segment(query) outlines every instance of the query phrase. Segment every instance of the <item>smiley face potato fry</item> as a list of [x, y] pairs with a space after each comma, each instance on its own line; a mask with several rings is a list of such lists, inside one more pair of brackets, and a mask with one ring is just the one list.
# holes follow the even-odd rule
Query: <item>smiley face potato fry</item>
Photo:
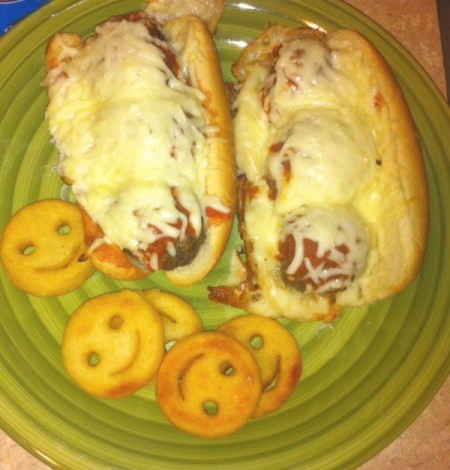
[[135, 291], [125, 289], [121, 291], [100, 295], [89, 300], [75, 311], [67, 323], [62, 342], [62, 354], [63, 364], [68, 374], [79, 387], [92, 395], [104, 398], [120, 398], [131, 394], [148, 384], [157, 371], [164, 353], [164, 331], [160, 315], [144, 297]]
[[185, 337], [177, 342], [166, 354], [162, 362], [157, 376], [156, 395], [159, 404], [164, 414], [170, 422], [183, 431], [196, 436], [206, 438], [216, 438], [228, 435], [236, 431], [246, 424], [254, 412], [260, 400], [262, 386], [260, 373], [256, 361], [246, 348], [230, 336], [217, 331], [207, 331]]
[[267, 415], [279, 409], [286, 401], [292, 393], [301, 376], [302, 366], [301, 352], [295, 337], [285, 328], [275, 320], [257, 315], [245, 315], [236, 317], [221, 325], [219, 330], [233, 337], [240, 342], [253, 354], [257, 361], [261, 371], [263, 390], [260, 402], [252, 417], [255, 418]]
[[45, 199], [26, 206], [21, 209], [10, 219], [3, 232], [0, 239], [0, 259], [5, 271], [13, 284], [25, 291], [36, 296], [55, 296], [64, 294], [78, 287], [94, 273], [95, 269], [85, 255], [86, 248], [83, 239], [83, 230], [80, 212], [74, 204], [55, 199]]
[[177, 341], [186, 336], [203, 331], [203, 324], [197, 312], [188, 302], [174, 294], [156, 289], [141, 291], [145, 298], [161, 315], [164, 327], [164, 331], [166, 344], [173, 341]]

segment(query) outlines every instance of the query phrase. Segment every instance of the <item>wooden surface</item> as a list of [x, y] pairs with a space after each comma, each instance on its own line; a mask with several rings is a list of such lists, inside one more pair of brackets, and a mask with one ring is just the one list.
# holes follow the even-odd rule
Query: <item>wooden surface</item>
[[[361, 466], [359, 470], [446, 470], [450, 469], [450, 378], [445, 383], [435, 397], [414, 423], [386, 448], [368, 462]], [[406, 47], [432, 78], [444, 96], [446, 96], [445, 77], [437, 15], [436, 0], [347, 0], [347, 2], [357, 8], [376, 21]], [[10, 439], [6, 434], [0, 431], [0, 470], [44, 470], [48, 467], [36, 459]]]

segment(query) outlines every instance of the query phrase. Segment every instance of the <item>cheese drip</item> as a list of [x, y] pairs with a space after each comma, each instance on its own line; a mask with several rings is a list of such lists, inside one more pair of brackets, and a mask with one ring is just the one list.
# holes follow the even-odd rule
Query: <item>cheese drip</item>
[[[79, 50], [71, 60], [50, 71], [47, 79], [50, 101], [47, 111], [50, 132], [59, 151], [59, 172], [72, 183], [72, 189], [78, 201], [105, 233], [103, 241], [134, 252], [145, 249], [161, 237], [168, 237], [183, 240], [189, 223], [197, 236], [201, 233], [204, 207], [208, 144], [206, 139], [207, 123], [202, 92], [188, 85], [185, 76], [176, 77], [166, 63], [162, 47], [169, 47], [152, 36], [143, 22], [122, 20], [105, 22], [96, 28], [96, 35], [88, 40], [85, 47]], [[175, 187], [178, 203], [187, 211], [181, 212], [173, 196]]]

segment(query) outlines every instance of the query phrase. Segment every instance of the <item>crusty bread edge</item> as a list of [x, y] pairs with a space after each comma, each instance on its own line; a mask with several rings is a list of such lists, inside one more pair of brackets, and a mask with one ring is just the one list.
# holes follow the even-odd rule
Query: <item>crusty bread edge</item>
[[[383, 171], [395, 174], [400, 192], [396, 192], [389, 186], [382, 206], [389, 211], [395, 209], [395, 216], [381, 220], [380, 232], [385, 238], [383, 257], [373, 266], [371, 275], [362, 285], [362, 296], [367, 303], [388, 298], [404, 289], [413, 282], [422, 267], [427, 245], [429, 226], [429, 197], [426, 170], [418, 131], [402, 89], [387, 61], [370, 41], [355, 31], [349, 30], [339, 30], [328, 35], [332, 37], [348, 41], [360, 50], [363, 63], [373, 74], [384, 103], [388, 110], [394, 147], [390, 155], [384, 155]], [[395, 263], [398, 258], [402, 263]], [[385, 181], [386, 187], [390, 181]]]
[[180, 43], [180, 38], [184, 39], [181, 55], [188, 64], [192, 85], [200, 89], [205, 95], [204, 105], [208, 112], [210, 119], [209, 125], [218, 130], [209, 141], [208, 170], [206, 182], [206, 195], [218, 198], [230, 211], [228, 217], [215, 224], [206, 225], [206, 237], [195, 259], [189, 264], [166, 272], [168, 278], [177, 285], [189, 285], [197, 282], [204, 278], [216, 265], [224, 251], [230, 235], [233, 224], [236, 205], [236, 167], [230, 106], [228, 102], [219, 59], [213, 39], [204, 22], [196, 16], [186, 16], [166, 23], [163, 29], [174, 43]]

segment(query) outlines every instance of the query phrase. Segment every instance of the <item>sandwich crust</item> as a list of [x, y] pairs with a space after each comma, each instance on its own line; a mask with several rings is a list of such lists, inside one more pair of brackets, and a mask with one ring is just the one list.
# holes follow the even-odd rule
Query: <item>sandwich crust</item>
[[184, 63], [188, 64], [192, 85], [202, 91], [205, 97], [204, 105], [208, 112], [210, 120], [209, 124], [213, 130], [209, 145], [209, 166], [206, 178], [206, 195], [221, 200], [224, 205], [231, 209], [228, 214], [214, 214], [207, 218], [206, 236], [195, 259], [189, 264], [166, 272], [169, 279], [177, 285], [189, 285], [202, 279], [217, 263], [226, 246], [233, 225], [236, 202], [236, 170], [234, 154], [232, 121], [229, 105], [221, 75], [220, 63], [211, 37], [204, 22], [195, 16], [187, 16], [170, 21], [164, 25], [164, 30], [178, 51]]
[[362, 36], [351, 30], [341, 30], [333, 33], [332, 39], [345, 41], [361, 51], [362, 65], [368, 79], [378, 90], [377, 99], [382, 100], [379, 104], [381, 117], [383, 124], [383, 133], [378, 137], [385, 139], [383, 159], [383, 170], [380, 174], [380, 192], [383, 196], [382, 203], [382, 216], [377, 221], [376, 231], [380, 241], [379, 245], [383, 250], [369, 277], [363, 286], [363, 295], [366, 303], [387, 298], [404, 289], [414, 280], [421, 268], [426, 249], [429, 225], [429, 206], [427, 176], [420, 144], [420, 138], [404, 95], [390, 67], [374, 46]]
[[219, 21], [225, 9], [225, 0], [198, 0], [194, 1], [176, 0], [147, 0], [147, 5], [146, 12], [157, 20], [159, 24], [164, 24], [176, 18], [194, 16], [202, 19], [207, 26], [212, 35], [215, 33]]

